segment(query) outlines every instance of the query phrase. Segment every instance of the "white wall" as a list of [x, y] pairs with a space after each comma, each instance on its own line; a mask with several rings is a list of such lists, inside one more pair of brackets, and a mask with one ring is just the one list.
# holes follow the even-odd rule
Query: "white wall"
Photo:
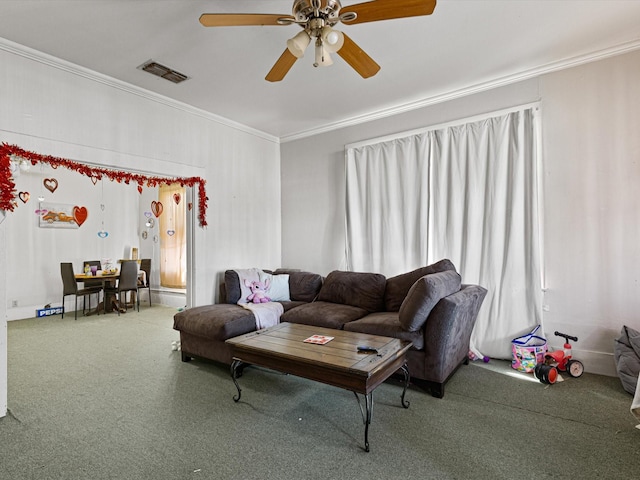
[[[0, 418], [6, 415], [7, 411], [7, 385], [8, 381], [7, 354], [7, 328], [6, 315], [0, 316]], [[0, 253], [0, 271], [5, 271], [8, 254], [6, 247], [6, 227], [4, 221], [5, 217], [3, 212], [0, 212]], [[0, 275], [0, 314], [6, 309], [6, 290], [7, 280], [5, 275]]]
[[[208, 228], [196, 228], [193, 241], [196, 258], [191, 269], [194, 276], [193, 295], [195, 305], [213, 303], [224, 269], [260, 265], [279, 266], [281, 246], [279, 144], [277, 139], [120, 83], [18, 46], [0, 40], [0, 141], [17, 145], [27, 150], [123, 170], [134, 170], [173, 176], [200, 176], [206, 180], [209, 208], [207, 214]], [[7, 249], [0, 245], [11, 262], [2, 257], [0, 286], [26, 279], [28, 269], [35, 268], [24, 289], [33, 292], [24, 296], [19, 288], [8, 291], [30, 310], [46, 301], [56, 301], [61, 289], [58, 262], [70, 259], [80, 261], [106, 244], [97, 241], [96, 224], [86, 225], [75, 231], [45, 231], [36, 227], [34, 209], [37, 196], [32, 193], [32, 200], [8, 215], [0, 230], [6, 234]], [[111, 218], [109, 252], [116, 256], [135, 240], [123, 233], [127, 224], [136, 228], [140, 220], [136, 193], [123, 195], [111, 191], [108, 206], [118, 212], [122, 228]], [[70, 178], [58, 168], [54, 175], [65, 182], [58, 195], [66, 201], [90, 203], [91, 223], [95, 218], [92, 213], [101, 200], [98, 189], [85, 178]], [[6, 296], [3, 287], [0, 299], [0, 414], [7, 401], [6, 328], [8, 302], [15, 298]], [[87, 235], [88, 247], [79, 241], [79, 233]], [[24, 177], [32, 176], [38, 184], [37, 172]], [[246, 174], [260, 170], [260, 175]]]
[[[574, 332], [579, 338], [578, 347], [588, 359], [599, 353], [611, 354], [614, 340], [624, 324], [640, 331], [640, 216], [638, 212], [638, 186], [640, 182], [640, 71], [640, 51], [545, 76], [540, 81], [543, 106], [545, 177], [545, 199], [546, 303], [545, 324], [550, 332], [556, 330]], [[606, 366], [613, 369], [614, 361], [602, 354], [601, 365], [590, 365], [593, 370]]]
[[548, 290], [545, 297], [544, 327], [552, 347], [560, 347], [562, 342], [552, 332], [560, 330], [580, 338], [574, 347], [574, 356], [582, 360], [589, 372], [614, 375], [613, 341], [624, 324], [640, 330], [640, 301], [638, 276], [640, 271], [640, 219], [637, 212], [637, 191], [640, 180], [640, 125], [640, 52], [633, 52], [473, 95], [372, 122], [282, 144], [281, 163], [282, 177], [283, 265], [325, 273], [344, 267], [344, 146], [349, 143], [442, 123], [540, 100], [542, 104], [545, 209], [544, 231], [545, 269]]

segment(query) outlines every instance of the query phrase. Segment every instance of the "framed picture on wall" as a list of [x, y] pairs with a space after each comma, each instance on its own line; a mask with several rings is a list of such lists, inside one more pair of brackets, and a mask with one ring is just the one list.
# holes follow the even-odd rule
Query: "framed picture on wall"
[[77, 229], [79, 226], [74, 215], [74, 205], [54, 203], [46, 203], [44, 202], [40, 204], [39, 228], [72, 228]]

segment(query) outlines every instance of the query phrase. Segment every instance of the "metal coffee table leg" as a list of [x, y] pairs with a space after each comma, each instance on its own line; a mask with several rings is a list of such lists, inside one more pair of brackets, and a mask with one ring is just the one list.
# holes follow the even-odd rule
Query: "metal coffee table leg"
[[243, 369], [241, 367], [243, 363], [240, 360], [234, 359], [231, 365], [230, 370], [231, 376], [234, 383], [236, 387], [238, 392], [237, 396], [233, 397], [234, 402], [239, 402], [241, 395], [241, 389], [237, 381], [238, 369], [240, 369], [240, 376]]
[[[368, 434], [369, 426], [371, 423], [373, 411], [373, 392], [363, 395], [365, 400], [365, 406], [364, 410], [358, 394], [359, 393], [353, 392], [357, 400], [365, 426], [365, 451], [369, 452], [370, 450], [368, 438]], [[404, 374], [404, 385], [401, 397], [401, 405], [405, 408], [409, 408], [410, 402], [404, 400], [409, 383], [410, 377], [407, 364], [405, 364], [399, 369]]]
[[365, 425], [365, 451], [368, 452], [370, 451], [368, 438], [368, 434], [369, 426], [371, 422], [373, 411], [373, 392], [368, 393], [363, 395], [365, 402], [365, 409], [363, 410], [362, 404], [359, 395], [355, 392], [353, 392], [356, 397], [362, 415], [363, 421]]
[[403, 391], [401, 397], [401, 403], [404, 408], [409, 408], [410, 402], [408, 401], [405, 402], [405, 396], [408, 386], [410, 377], [408, 368], [407, 363], [400, 368], [404, 376], [404, 386]]

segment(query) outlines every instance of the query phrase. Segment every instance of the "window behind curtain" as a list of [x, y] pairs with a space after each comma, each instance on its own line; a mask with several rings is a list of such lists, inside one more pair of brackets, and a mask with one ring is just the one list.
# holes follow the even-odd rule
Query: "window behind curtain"
[[346, 148], [346, 252], [348, 269], [356, 271], [374, 271], [390, 276], [409, 271], [444, 258], [451, 259], [461, 274], [464, 283], [477, 283], [488, 290], [471, 340], [482, 353], [497, 358], [510, 358], [510, 340], [542, 322], [541, 227], [539, 213], [541, 198], [539, 179], [539, 117], [537, 108], [531, 107], [492, 117], [428, 130], [402, 137]]
[[169, 185], [159, 187], [159, 200], [164, 208], [163, 213], [159, 218], [160, 240], [160, 283], [162, 287], [186, 289], [186, 232], [185, 189], [179, 185]]

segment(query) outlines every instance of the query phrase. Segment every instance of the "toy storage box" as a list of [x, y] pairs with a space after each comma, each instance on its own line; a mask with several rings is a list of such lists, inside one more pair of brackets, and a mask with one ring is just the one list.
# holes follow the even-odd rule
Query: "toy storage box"
[[528, 334], [512, 340], [512, 368], [516, 370], [529, 373], [533, 371], [537, 363], [542, 363], [547, 352], [547, 344], [546, 339], [536, 334], [540, 328], [540, 324]]

